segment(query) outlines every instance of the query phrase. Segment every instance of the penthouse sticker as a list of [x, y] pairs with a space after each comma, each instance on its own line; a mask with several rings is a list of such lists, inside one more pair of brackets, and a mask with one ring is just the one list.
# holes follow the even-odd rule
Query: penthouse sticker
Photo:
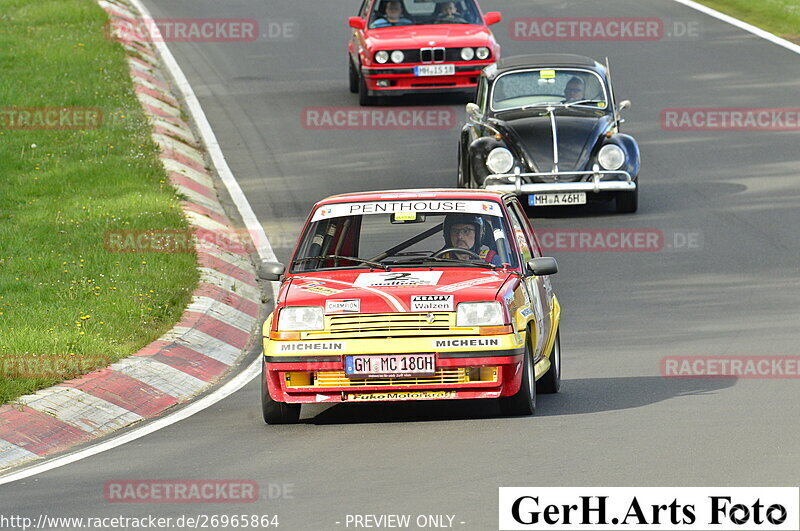
[[324, 205], [315, 210], [312, 222], [330, 218], [363, 215], [413, 213], [460, 213], [483, 214], [492, 216], [503, 217], [499, 205], [489, 201], [459, 200], [454, 199], [448, 200], [415, 199], [406, 201], [383, 201], [347, 203]]

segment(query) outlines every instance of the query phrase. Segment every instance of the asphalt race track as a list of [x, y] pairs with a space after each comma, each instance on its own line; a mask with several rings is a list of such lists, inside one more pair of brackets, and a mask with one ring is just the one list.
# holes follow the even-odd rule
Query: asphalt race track
[[[500, 10], [505, 20], [493, 28], [506, 56], [535, 51], [568, 52], [610, 59], [618, 99], [632, 99], [623, 130], [637, 138], [642, 150], [640, 210], [635, 215], [616, 215], [610, 207], [544, 213], [533, 221], [537, 229], [653, 229], [664, 234], [663, 247], [642, 252], [554, 252], [561, 270], [552, 281], [563, 306], [562, 336], [564, 379], [561, 394], [540, 396], [534, 418], [503, 418], [492, 403], [378, 404], [306, 408], [299, 426], [266, 426], [261, 419], [258, 378], [220, 403], [186, 420], [105, 453], [0, 488], [0, 514], [82, 516], [278, 515], [282, 530], [344, 529], [347, 514], [454, 515], [453, 528], [468, 530], [497, 529], [498, 486], [797, 486], [800, 482], [800, 390], [797, 379], [670, 379], [660, 376], [664, 356], [796, 356], [800, 335], [796, 317], [800, 294], [798, 131], [671, 131], [661, 126], [661, 109], [688, 107], [796, 107], [800, 97], [800, 55], [671, 1], [482, 0], [483, 11]], [[456, 112], [453, 128], [442, 130], [313, 130], [302, 121], [307, 107], [356, 107], [358, 96], [348, 93], [346, 63], [347, 17], [356, 14], [358, 1], [146, 0], [155, 18], [248, 18], [289, 24], [294, 31], [248, 43], [169, 43], [200, 100], [231, 167], [281, 259], [286, 259], [312, 203], [336, 192], [455, 185], [456, 149], [465, 100], [445, 97], [401, 100], [404, 107], [446, 106]], [[532, 42], [511, 39], [508, 21], [520, 17], [639, 17], [663, 19], [668, 29], [690, 25], [701, 33], [643, 42]], [[255, 480], [261, 497], [253, 503], [185, 504], [109, 503], [103, 493], [107, 481], [185, 478]]]

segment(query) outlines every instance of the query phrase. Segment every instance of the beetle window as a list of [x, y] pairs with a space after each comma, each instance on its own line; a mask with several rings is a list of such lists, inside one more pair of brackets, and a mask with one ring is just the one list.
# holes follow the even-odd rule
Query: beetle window
[[[607, 108], [605, 88], [599, 76], [595, 72], [584, 70], [539, 69], [527, 71], [504, 73], [496, 79], [492, 89], [491, 107], [495, 111], [522, 107], [565, 103], [588, 100], [587, 104], [597, 108]], [[576, 86], [581, 92], [575, 92]]]

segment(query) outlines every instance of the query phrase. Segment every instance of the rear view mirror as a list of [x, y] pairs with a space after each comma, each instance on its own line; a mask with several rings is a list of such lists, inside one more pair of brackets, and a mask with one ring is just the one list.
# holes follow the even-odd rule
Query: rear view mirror
[[281, 263], [275, 262], [263, 261], [259, 267], [258, 272], [258, 277], [263, 280], [270, 281], [278, 281], [285, 271], [285, 265]]
[[475, 103], [467, 103], [466, 106], [466, 110], [467, 116], [474, 119], [480, 115], [480, 110], [479, 106]]
[[558, 266], [555, 258], [549, 257], [539, 257], [531, 260], [527, 263], [529, 270], [533, 275], [540, 276], [555, 274], [558, 272]]
[[366, 26], [365, 22], [362, 18], [358, 17], [350, 17], [348, 20], [349, 27], [360, 30], [364, 30]]
[[500, 12], [487, 12], [484, 16], [484, 21], [486, 25], [492, 25], [497, 23], [501, 21], [502, 17]]
[[630, 100], [624, 100], [619, 103], [618, 107], [618, 111], [621, 111], [630, 108], [632, 104]]

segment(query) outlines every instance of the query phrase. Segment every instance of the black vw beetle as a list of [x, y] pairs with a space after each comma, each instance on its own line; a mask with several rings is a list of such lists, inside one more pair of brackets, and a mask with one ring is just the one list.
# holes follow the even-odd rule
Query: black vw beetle
[[587, 57], [569, 54], [539, 54], [505, 58], [484, 69], [478, 82], [477, 103], [467, 103], [467, 119], [460, 135], [458, 187], [481, 188], [511, 192], [528, 198], [522, 202], [530, 207], [579, 205], [592, 201], [607, 201], [613, 198], [618, 212], [636, 212], [638, 205], [639, 148], [634, 138], [619, 132], [620, 112], [631, 104], [626, 100], [616, 104], [610, 80], [609, 68]]

